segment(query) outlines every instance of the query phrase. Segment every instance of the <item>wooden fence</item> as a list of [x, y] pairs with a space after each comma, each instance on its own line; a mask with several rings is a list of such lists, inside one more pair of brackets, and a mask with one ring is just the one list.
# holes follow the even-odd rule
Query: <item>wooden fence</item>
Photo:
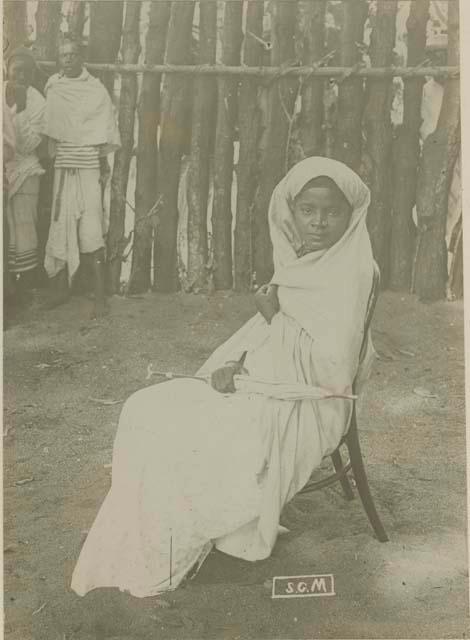
[[[360, 173], [373, 194], [367, 223], [385, 287], [415, 292], [423, 299], [443, 298], [449, 290], [462, 296], [462, 259], [455, 260], [449, 274], [445, 241], [448, 194], [460, 143], [458, 2], [449, 2], [447, 67], [433, 66], [425, 47], [431, 0], [412, 2], [407, 23], [407, 66], [393, 66], [398, 0], [379, 0], [373, 5], [364, 0], [331, 3], [326, 0], [288, 0], [221, 2], [214, 0], [143, 1], [101, 0], [67, 3], [68, 29], [81, 38], [88, 23], [88, 70], [99, 76], [111, 92], [120, 76], [118, 105], [122, 147], [115, 157], [111, 185], [111, 208], [107, 247], [110, 292], [119, 291], [122, 261], [132, 242], [132, 268], [127, 290], [135, 294], [152, 288], [159, 291], [226, 289], [247, 290], [269, 280], [273, 270], [267, 219], [268, 204], [274, 186], [293, 162], [311, 155], [325, 155], [341, 160]], [[58, 39], [59, 19], [65, 5], [54, 0], [38, 0], [35, 45], [44, 72], [54, 71], [56, 64], [51, 59]], [[433, 76], [446, 86], [436, 131], [420, 145], [421, 107], [424, 82]], [[185, 181], [187, 209], [187, 257], [184, 274], [178, 266], [177, 245], [180, 179], [183, 161], [188, 168]], [[20, 41], [26, 33], [26, 11], [16, 9], [25, 2], [5, 2], [6, 31], [9, 44]], [[125, 219], [130, 162], [136, 154], [135, 223], [131, 238], [125, 236]], [[391, 112], [395, 77], [403, 79], [403, 121], [397, 126], [392, 125]], [[325, 17], [332, 4], [340, 20], [332, 35], [327, 31]], [[364, 45], [364, 25], [371, 27], [370, 44]], [[145, 43], [140, 36], [144, 14], [148, 30]], [[198, 27], [198, 39], [192, 35], [195, 22]], [[412, 217], [417, 204], [417, 226]], [[233, 195], [234, 172], [236, 177], [235, 199]]]

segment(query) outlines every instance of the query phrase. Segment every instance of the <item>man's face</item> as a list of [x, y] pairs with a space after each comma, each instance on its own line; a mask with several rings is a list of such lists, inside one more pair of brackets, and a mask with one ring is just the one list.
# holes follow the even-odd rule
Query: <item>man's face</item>
[[76, 77], [81, 74], [83, 61], [78, 46], [73, 43], [64, 43], [59, 50], [59, 62], [60, 66], [63, 71], [65, 76], [70, 77]]
[[315, 251], [327, 249], [334, 245], [343, 235], [348, 227], [351, 216], [351, 208], [345, 200], [334, 190], [323, 187], [311, 187], [302, 192], [294, 201], [293, 212], [294, 221], [301, 239], [308, 251]]

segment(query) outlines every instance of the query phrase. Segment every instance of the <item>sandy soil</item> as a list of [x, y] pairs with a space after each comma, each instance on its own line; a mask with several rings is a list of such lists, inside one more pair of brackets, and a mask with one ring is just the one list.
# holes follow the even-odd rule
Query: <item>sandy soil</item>
[[[291, 531], [279, 538], [271, 559], [250, 564], [215, 553], [210, 555], [196, 579], [163, 598], [136, 599], [112, 590], [101, 590], [79, 599], [68, 588], [79, 549], [109, 486], [111, 450], [122, 400], [146, 383], [147, 364], [151, 361], [166, 370], [193, 372], [209, 353], [253, 312], [251, 299], [235, 295], [195, 296], [150, 294], [136, 299], [112, 298], [112, 315], [103, 322], [88, 322], [92, 302], [77, 296], [64, 307], [50, 312], [40, 311], [37, 304], [20, 313], [4, 337], [4, 449], [6, 637], [12, 640], [170, 639], [223, 638], [463, 638], [468, 636], [468, 580], [466, 544], [463, 311], [462, 303], [422, 305], [410, 297], [387, 293], [380, 299], [374, 322], [375, 340], [381, 355], [363, 400], [359, 424], [371, 487], [391, 541], [382, 545], [375, 539], [358, 499], [347, 503], [337, 487], [294, 499], [285, 509], [282, 521]], [[334, 573], [337, 596], [274, 601], [269, 594], [273, 575]]]

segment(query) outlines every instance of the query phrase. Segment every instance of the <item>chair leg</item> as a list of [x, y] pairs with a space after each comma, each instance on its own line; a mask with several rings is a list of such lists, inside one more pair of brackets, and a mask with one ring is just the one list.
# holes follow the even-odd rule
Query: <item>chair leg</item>
[[355, 408], [353, 412], [350, 428], [347, 436], [346, 441], [350, 456], [351, 464], [358, 492], [369, 520], [379, 541], [386, 543], [389, 539], [377, 512], [369, 487], [362, 457], [358, 435]]
[[[346, 500], [350, 501], [354, 499], [354, 494], [350, 483], [347, 474], [346, 474], [340, 478], [340, 481]], [[336, 473], [340, 473], [343, 468], [343, 464], [341, 456], [339, 449], [336, 449], [331, 455], [332, 460]]]

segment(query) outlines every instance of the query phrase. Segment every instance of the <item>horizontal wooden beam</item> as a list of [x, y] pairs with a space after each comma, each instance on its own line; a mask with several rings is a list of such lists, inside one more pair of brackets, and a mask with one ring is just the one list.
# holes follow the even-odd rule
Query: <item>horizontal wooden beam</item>
[[[443, 77], [458, 77], [460, 73], [460, 67], [433, 67], [429, 66], [409, 67], [339, 67], [317, 66], [263, 67], [212, 65], [167, 65], [121, 64], [87, 63], [86, 67], [92, 71], [109, 71], [121, 74], [130, 73], [139, 74], [143, 73], [168, 74], [178, 73], [190, 75], [231, 75], [264, 77], [274, 79], [286, 76], [337, 78], [339, 80], [352, 76], [371, 78], [400, 77], [404, 78]], [[55, 62], [43, 61], [38, 61], [38, 65], [45, 69], [55, 69], [57, 66]]]

